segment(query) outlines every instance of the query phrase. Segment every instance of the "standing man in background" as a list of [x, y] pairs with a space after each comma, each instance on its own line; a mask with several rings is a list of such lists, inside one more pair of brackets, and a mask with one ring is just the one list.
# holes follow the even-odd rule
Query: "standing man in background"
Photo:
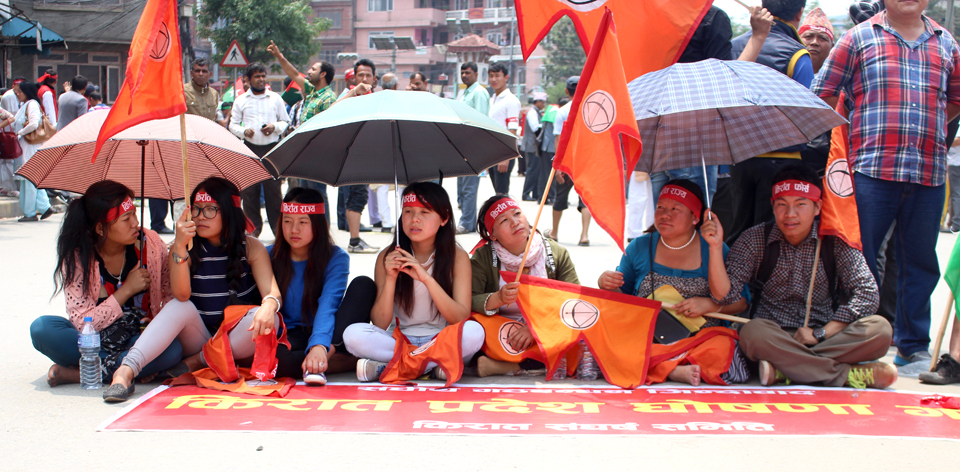
[[533, 105], [528, 110], [523, 121], [522, 151], [525, 153], [527, 166], [522, 193], [522, 201], [537, 201], [541, 199], [543, 189], [539, 187], [540, 159], [539, 155], [541, 120], [543, 111], [546, 107], [547, 94], [543, 92], [534, 92], [532, 96]]
[[[457, 178], [458, 193], [457, 198], [461, 211], [461, 217], [456, 230], [458, 235], [476, 231], [477, 219], [477, 194], [480, 176], [465, 176]], [[466, 62], [461, 65], [460, 74], [462, 83], [466, 86], [457, 97], [457, 100], [465, 103], [484, 115], [488, 115], [490, 104], [490, 96], [486, 89], [477, 82], [478, 74], [478, 68], [476, 62]]]
[[[289, 119], [284, 102], [278, 93], [266, 89], [267, 79], [267, 69], [262, 63], [254, 62], [247, 67], [245, 74], [251, 87], [241, 100], [234, 101], [229, 130], [242, 139], [249, 149], [258, 157], [262, 157], [272, 149], [288, 126]], [[263, 225], [260, 207], [261, 185], [263, 189], [269, 225], [275, 224], [280, 218], [280, 209], [282, 201], [281, 186], [282, 182], [271, 178], [249, 187], [242, 192], [243, 210], [247, 217], [253, 222], [255, 227], [254, 236], [259, 238]], [[277, 229], [272, 228], [275, 235]]]
[[[489, 68], [488, 77], [489, 83], [495, 94], [490, 99], [489, 116], [502, 127], [516, 136], [519, 132], [519, 120], [521, 104], [518, 98], [511, 92], [507, 86], [509, 79], [509, 70], [503, 63], [494, 63]], [[503, 162], [489, 169], [490, 177], [496, 194], [509, 194], [509, 180], [514, 164], [515, 158]]]

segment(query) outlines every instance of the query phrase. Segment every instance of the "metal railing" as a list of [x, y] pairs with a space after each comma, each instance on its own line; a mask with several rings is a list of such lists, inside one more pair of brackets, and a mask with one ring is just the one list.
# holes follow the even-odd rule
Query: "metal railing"
[[48, 5], [61, 5], [84, 6], [118, 6], [124, 4], [124, 0], [34, 0], [34, 3]]

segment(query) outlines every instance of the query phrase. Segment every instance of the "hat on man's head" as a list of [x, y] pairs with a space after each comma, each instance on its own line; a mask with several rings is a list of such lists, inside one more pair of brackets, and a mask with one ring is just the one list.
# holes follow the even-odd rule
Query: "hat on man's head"
[[535, 101], [547, 101], [548, 97], [546, 93], [544, 92], [534, 92], [532, 95], [532, 99]]
[[575, 89], [577, 86], [579, 82], [580, 78], [580, 76], [571, 76], [566, 80], [566, 84], [565, 85], [567, 89]]
[[798, 30], [800, 35], [809, 30], [813, 30], [827, 34], [832, 42], [835, 38], [833, 27], [831, 22], [822, 9], [818, 8], [815, 8], [808, 14]]
[[355, 75], [355, 71], [351, 68], [352, 69], [347, 69], [344, 73], [344, 80], [348, 80], [352, 79]]

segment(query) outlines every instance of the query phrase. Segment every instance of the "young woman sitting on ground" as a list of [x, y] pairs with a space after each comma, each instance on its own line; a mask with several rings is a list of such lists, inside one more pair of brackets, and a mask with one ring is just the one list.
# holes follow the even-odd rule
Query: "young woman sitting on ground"
[[[48, 372], [47, 382], [52, 387], [60, 384], [80, 382], [79, 364], [78, 331], [82, 329], [85, 317], [91, 317], [94, 326], [101, 335], [101, 356], [104, 369], [104, 382], [108, 382], [140, 335], [141, 323], [160, 312], [162, 304], [172, 298], [168, 268], [166, 245], [154, 231], [139, 226], [132, 197], [134, 193], [122, 184], [108, 180], [92, 184], [84, 195], [72, 201], [68, 207], [57, 243], [58, 264], [54, 275], [56, 292], [64, 291], [69, 319], [58, 316], [42, 316], [31, 324], [31, 336], [35, 348], [55, 362]], [[168, 343], [138, 373], [139, 379], [147, 378], [177, 364], [182, 356], [179, 342]], [[140, 238], [141, 228], [146, 236], [145, 263], [141, 262], [142, 244]]]
[[[402, 211], [399, 223], [399, 247], [382, 250], [377, 259], [375, 273], [377, 295], [371, 314], [371, 323], [351, 324], [343, 334], [347, 351], [361, 359], [356, 366], [359, 381], [376, 381], [394, 354], [396, 342], [391, 334], [394, 329], [400, 329], [413, 345], [421, 346], [429, 342], [447, 325], [458, 323], [470, 317], [471, 273], [469, 255], [456, 244], [452, 208], [446, 192], [440, 185], [430, 182], [410, 184], [403, 192]], [[475, 321], [468, 321], [463, 326], [461, 342], [463, 358], [468, 360], [481, 348], [484, 336], [483, 328]], [[345, 297], [345, 303], [352, 303], [353, 299]], [[426, 369], [432, 369], [436, 364], [430, 363]]]
[[[675, 305], [677, 313], [690, 318], [695, 318], [711, 312], [738, 313], [748, 308], [744, 299], [727, 306], [720, 306], [713, 302], [707, 279], [710, 260], [710, 247], [699, 232], [702, 221], [710, 212], [703, 212], [703, 191], [697, 184], [685, 179], [669, 181], [663, 188], [656, 205], [653, 228], [630, 243], [616, 271], [604, 271], [598, 281], [599, 288], [644, 297], [656, 298], [655, 292], [662, 287], [671, 286], [685, 299]], [[741, 383], [749, 379], [746, 364], [734, 341], [730, 341], [725, 345], [732, 360], [716, 362], [695, 355], [699, 345], [667, 357], [658, 354], [670, 351], [669, 345], [655, 344], [647, 379], [648, 383], [659, 383], [668, 379], [697, 386], [703, 380], [715, 384]], [[719, 320], [708, 318], [696, 336], [707, 336], [707, 328], [718, 327], [722, 324]], [[735, 339], [735, 333], [726, 329], [723, 334], [730, 339]], [[724, 257], [729, 250], [725, 244], [722, 249]], [[662, 362], [654, 362], [659, 357], [666, 357]], [[718, 370], [714, 364], [724, 364]], [[664, 312], [659, 316], [670, 316]]]
[[579, 285], [576, 269], [566, 249], [555, 241], [544, 238], [539, 232], [534, 232], [516, 201], [505, 195], [495, 195], [483, 203], [479, 211], [478, 232], [482, 239], [472, 256], [472, 309], [487, 331], [493, 330], [497, 333], [505, 323], [521, 323], [522, 327], [513, 330], [507, 341], [511, 349], [508, 351], [498, 343], [487, 343], [484, 347], [485, 356], [478, 357], [477, 372], [480, 377], [514, 373], [518, 370], [544, 369], [542, 356], [535, 356], [516, 363], [516, 357], [536, 345], [534, 338], [526, 325], [517, 302], [519, 283], [504, 280], [499, 271], [518, 272], [528, 242], [532, 236], [530, 252], [522, 270], [526, 274]]
[[325, 374], [349, 371], [355, 368], [357, 360], [343, 349], [343, 331], [350, 323], [368, 321], [376, 287], [369, 278], [364, 278], [371, 289], [364, 297], [370, 300], [367, 304], [357, 303], [341, 304], [347, 285], [350, 259], [346, 252], [333, 244], [325, 214], [325, 202], [321, 193], [313, 189], [294, 187], [287, 192], [281, 207], [281, 219], [276, 226], [280, 233], [275, 244], [266, 247], [271, 256], [273, 270], [286, 305], [282, 315], [291, 347], [279, 346], [277, 352], [278, 364], [277, 377], [295, 377], [301, 374], [308, 385], [326, 385]]
[[[231, 305], [256, 305], [228, 335], [233, 358], [239, 361], [254, 356], [256, 336], [275, 334], [275, 327], [279, 322], [280, 292], [273, 274], [269, 254], [259, 240], [246, 234], [251, 228], [240, 206], [240, 192], [234, 184], [222, 178], [212, 177], [201, 182], [190, 197], [191, 206], [186, 209], [176, 223], [176, 234], [168, 260], [172, 293], [176, 299], [169, 302], [146, 329], [114, 375], [113, 384], [103, 393], [106, 402], [124, 401], [135, 391], [131, 380], [164, 349], [175, 340], [179, 341], [187, 358], [173, 370], [172, 376], [194, 371], [207, 365], [201, 354], [202, 346], [217, 332], [224, 317], [224, 309]], [[187, 221], [187, 210], [194, 219]], [[192, 249], [186, 249], [192, 240]]]

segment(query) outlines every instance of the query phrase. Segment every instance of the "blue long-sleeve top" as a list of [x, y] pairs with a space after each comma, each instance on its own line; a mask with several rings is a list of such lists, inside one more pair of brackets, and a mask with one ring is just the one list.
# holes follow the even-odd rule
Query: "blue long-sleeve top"
[[[306, 352], [316, 345], [323, 345], [329, 350], [335, 325], [335, 316], [341, 302], [346, 289], [349, 273], [349, 255], [342, 249], [334, 245], [332, 254], [324, 272], [324, 281], [323, 290], [320, 296], [317, 311], [314, 317], [312, 331], [307, 343]], [[304, 274], [306, 269], [307, 261], [291, 261], [294, 273], [284, 296], [282, 314], [284, 322], [288, 329], [304, 325], [301, 319], [302, 299], [305, 285]], [[273, 244], [266, 248], [272, 256]]]

